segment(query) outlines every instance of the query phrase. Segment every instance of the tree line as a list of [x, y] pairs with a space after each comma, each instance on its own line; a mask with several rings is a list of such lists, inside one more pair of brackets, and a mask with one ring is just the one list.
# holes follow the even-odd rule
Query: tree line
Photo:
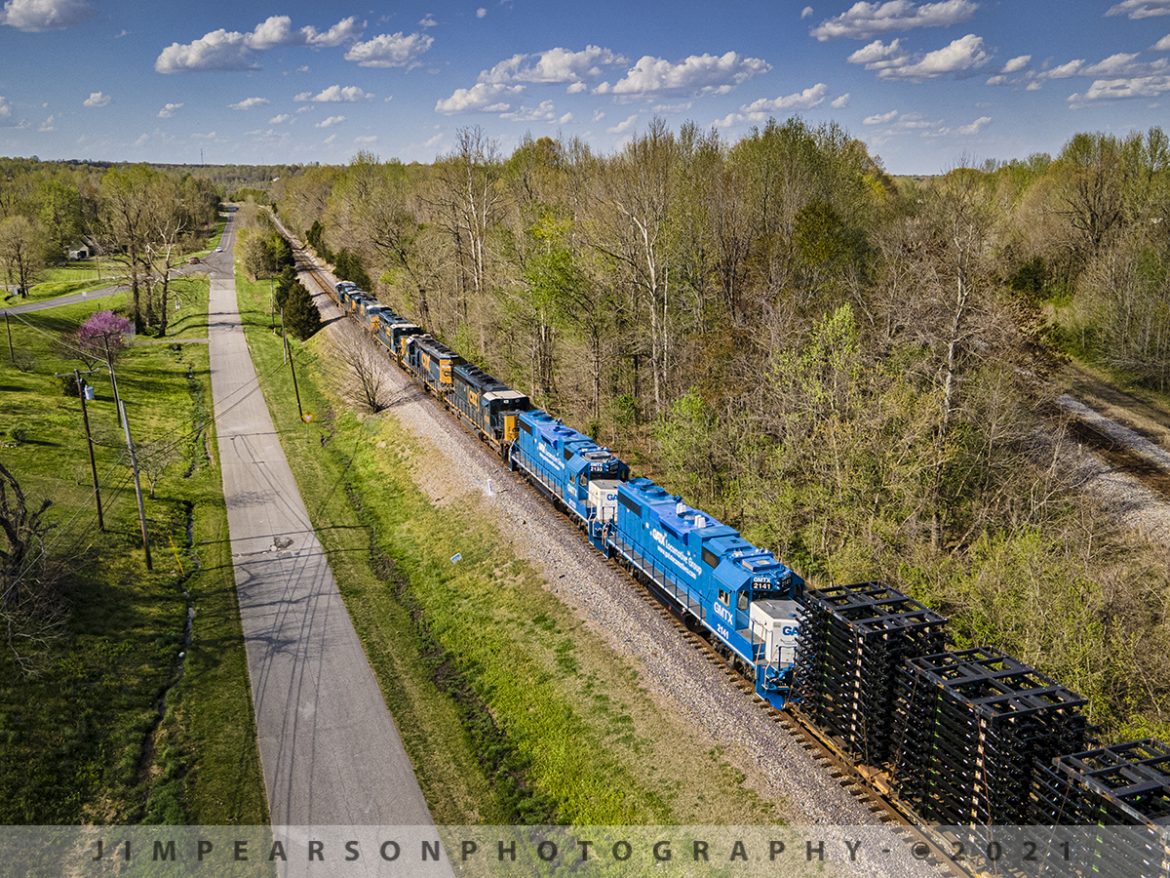
[[508, 156], [476, 127], [460, 130], [454, 150], [429, 166], [409, 166], [360, 153], [347, 167], [310, 167], [277, 181], [271, 195], [281, 217], [324, 255], [351, 254], [383, 300], [564, 419], [615, 447], [639, 469], [768, 546], [814, 579], [842, 581], [884, 576], [954, 615], [959, 640], [1001, 644], [1091, 695], [1095, 719], [1117, 726], [1163, 722], [1170, 681], [1166, 660], [1170, 623], [1155, 596], [1169, 584], [1158, 550], [1114, 528], [1071, 483], [1060, 425], [1046, 416], [1054, 351], [1073, 350], [1163, 390], [1170, 373], [1170, 169], [1164, 132], [1077, 135], [1058, 155], [960, 168], [931, 179], [893, 178], [863, 144], [838, 126], [772, 120], [734, 143], [688, 123], [675, 132], [657, 119], [614, 154], [600, 156], [579, 140], [526, 139]]
[[215, 226], [219, 196], [216, 185], [205, 177], [143, 165], [114, 165], [103, 170], [94, 167], [9, 159], [0, 161], [0, 265], [9, 283], [25, 296], [47, 267], [65, 262], [69, 249], [80, 246], [118, 264], [131, 289], [131, 316], [138, 330], [166, 331], [171, 273], [183, 255], [196, 247]]

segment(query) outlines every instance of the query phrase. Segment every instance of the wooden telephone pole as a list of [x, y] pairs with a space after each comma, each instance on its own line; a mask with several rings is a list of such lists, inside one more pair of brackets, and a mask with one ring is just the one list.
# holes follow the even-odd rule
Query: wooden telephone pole
[[75, 369], [73, 374], [78, 389], [89, 454], [99, 530], [104, 531], [104, 523], [99, 481], [95, 458], [94, 447], [87, 410], [87, 402], [79, 370]]
[[136, 454], [131, 434], [130, 426], [124, 409], [124, 405], [118, 401], [119, 413], [124, 429], [133, 473], [146, 566], [148, 571], [153, 569], [144, 505]]

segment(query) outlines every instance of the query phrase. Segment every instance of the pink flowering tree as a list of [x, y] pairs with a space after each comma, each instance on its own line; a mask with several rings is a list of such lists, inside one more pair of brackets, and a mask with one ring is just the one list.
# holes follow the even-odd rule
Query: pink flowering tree
[[91, 364], [98, 361], [112, 362], [125, 346], [125, 335], [131, 325], [130, 320], [107, 310], [94, 313], [88, 318], [77, 331], [74, 341], [76, 353]]

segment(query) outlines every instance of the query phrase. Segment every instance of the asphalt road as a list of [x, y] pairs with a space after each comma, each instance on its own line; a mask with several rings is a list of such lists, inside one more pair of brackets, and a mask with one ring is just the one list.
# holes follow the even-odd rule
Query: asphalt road
[[122, 285], [116, 285], [110, 287], [37, 301], [11, 306], [0, 309], [0, 314], [7, 313], [16, 314], [34, 312], [111, 296], [126, 290], [129, 287]]
[[263, 769], [272, 824], [308, 826], [430, 825], [431, 817], [396, 728], [363, 651], [284, 454], [258, 384], [239, 316], [230, 256], [235, 236], [229, 221], [222, 252], [204, 260], [211, 271], [209, 334], [212, 389], [233, 557]]

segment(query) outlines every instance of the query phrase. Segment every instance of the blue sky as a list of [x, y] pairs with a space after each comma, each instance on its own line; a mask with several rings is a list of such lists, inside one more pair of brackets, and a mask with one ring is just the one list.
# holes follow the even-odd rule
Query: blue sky
[[181, 162], [258, 162], [345, 162], [358, 150], [425, 162], [450, 148], [457, 127], [478, 123], [508, 152], [525, 133], [580, 136], [602, 151], [612, 150], [658, 114], [675, 126], [688, 119], [736, 138], [767, 116], [801, 115], [812, 123], [834, 120], [865, 141], [893, 173], [934, 173], [966, 160], [1020, 157], [1039, 151], [1055, 152], [1077, 130], [1125, 131], [1170, 123], [1170, 0], [962, 0], [863, 2], [764, 0], [537, 2], [522, 0], [325, 4], [290, 0], [221, 4], [115, 2], [111, 0], [6, 0], [0, 13], [0, 155]]

